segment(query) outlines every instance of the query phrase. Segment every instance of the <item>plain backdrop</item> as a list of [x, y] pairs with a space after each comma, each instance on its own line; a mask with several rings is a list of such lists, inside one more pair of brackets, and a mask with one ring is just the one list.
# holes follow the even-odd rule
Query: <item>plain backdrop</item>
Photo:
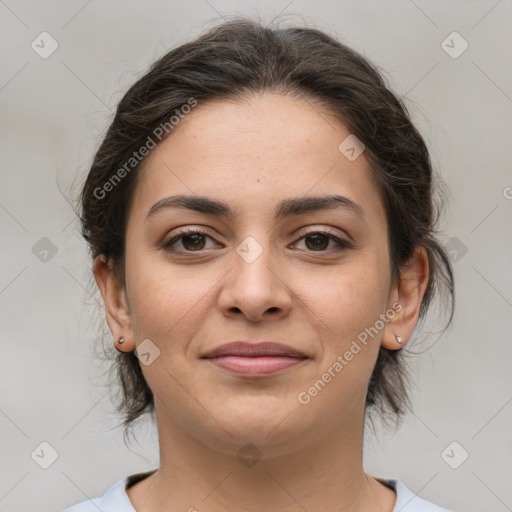
[[103, 374], [107, 367], [94, 355], [98, 333], [98, 294], [91, 291], [91, 263], [69, 200], [81, 184], [99, 142], [125, 89], [160, 55], [222, 21], [223, 16], [242, 14], [268, 21], [279, 15], [289, 24], [310, 24], [330, 33], [375, 62], [404, 101], [427, 142], [435, 166], [450, 190], [448, 202], [440, 227], [454, 263], [457, 294], [456, 313], [452, 327], [439, 339], [435, 334], [421, 347], [432, 347], [415, 357], [413, 407], [399, 430], [367, 436], [364, 453], [366, 471], [379, 477], [400, 479], [419, 496], [460, 512], [512, 511], [512, 364], [512, 178], [511, 167], [512, 61], [511, 0], [453, 1], [440, 0], [352, 1], [306, 0], [252, 1], [209, 0], [169, 1], [0, 1], [0, 6], [1, 60], [0, 76], [1, 142], [0, 221], [1, 237], [0, 298], [0, 385], [0, 510], [4, 512], [58, 510], [84, 499], [101, 495], [112, 483], [129, 474], [158, 467], [157, 436], [148, 420], [138, 426], [139, 443], [127, 449]]

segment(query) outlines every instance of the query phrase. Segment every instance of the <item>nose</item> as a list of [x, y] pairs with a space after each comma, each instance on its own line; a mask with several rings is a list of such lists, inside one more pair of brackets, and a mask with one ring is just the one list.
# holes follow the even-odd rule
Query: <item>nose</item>
[[291, 291], [289, 284], [285, 282], [284, 272], [266, 248], [253, 262], [235, 253], [233, 267], [225, 277], [224, 283], [218, 299], [218, 305], [224, 315], [228, 317], [238, 318], [242, 315], [252, 322], [262, 321], [262, 319], [275, 320], [281, 319], [289, 314], [292, 302]]

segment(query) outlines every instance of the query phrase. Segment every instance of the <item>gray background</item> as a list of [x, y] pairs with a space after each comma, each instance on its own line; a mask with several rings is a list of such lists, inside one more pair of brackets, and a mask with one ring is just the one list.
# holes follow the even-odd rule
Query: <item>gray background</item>
[[[91, 278], [90, 264], [69, 199], [78, 189], [98, 143], [123, 92], [151, 62], [169, 48], [194, 37], [230, 14], [247, 14], [268, 21], [281, 12], [290, 24], [308, 22], [342, 39], [386, 70], [391, 85], [405, 100], [432, 153], [433, 162], [451, 191], [441, 226], [443, 243], [452, 244], [458, 296], [454, 326], [439, 339], [435, 333], [430, 339], [431, 349], [416, 357], [413, 409], [397, 434], [383, 432], [368, 438], [365, 447], [365, 470], [377, 476], [402, 479], [418, 495], [458, 511], [512, 510], [512, 459], [511, 312], [512, 211], [511, 134], [512, 92], [512, 4], [511, 0], [459, 1], [263, 1], [195, 0], [175, 2], [66, 1], [56, 2], [0, 0], [1, 66], [0, 70], [1, 148], [0, 225], [2, 236], [0, 287], [1, 336], [0, 389], [0, 511], [59, 510], [75, 502], [102, 494], [108, 486], [128, 474], [155, 468], [158, 463], [156, 434], [146, 421], [138, 428], [140, 443], [129, 450], [124, 445], [102, 372], [107, 369], [94, 353], [98, 330], [97, 294], [88, 295]], [[30, 46], [46, 30], [60, 45], [53, 54], [44, 60]], [[453, 59], [441, 45], [454, 30], [469, 43], [468, 50]], [[59, 454], [48, 470], [39, 466], [51, 452], [39, 443], [47, 441]], [[447, 41], [454, 52], [461, 48], [461, 40]], [[461, 465], [464, 450], [470, 455]]]

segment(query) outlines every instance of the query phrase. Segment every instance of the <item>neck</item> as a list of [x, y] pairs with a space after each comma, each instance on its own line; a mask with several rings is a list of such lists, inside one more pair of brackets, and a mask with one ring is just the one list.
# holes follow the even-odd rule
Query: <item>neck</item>
[[240, 442], [234, 451], [214, 449], [200, 442], [159, 410], [157, 405], [156, 413], [160, 447], [160, 468], [152, 475], [129, 489], [128, 495], [137, 511], [144, 512], [155, 509], [182, 510], [193, 512], [215, 512], [235, 510], [239, 512], [279, 512], [328, 510], [339, 512], [393, 512], [396, 493], [363, 472], [362, 463], [362, 416], [352, 425], [345, 425], [342, 430], [325, 431], [308, 444], [302, 444], [300, 449], [289, 449], [290, 441], [286, 442], [287, 449], [274, 445], [270, 450], [268, 446], [259, 449], [261, 460], [254, 448], [246, 447], [246, 457], [236, 453], [245, 442]]

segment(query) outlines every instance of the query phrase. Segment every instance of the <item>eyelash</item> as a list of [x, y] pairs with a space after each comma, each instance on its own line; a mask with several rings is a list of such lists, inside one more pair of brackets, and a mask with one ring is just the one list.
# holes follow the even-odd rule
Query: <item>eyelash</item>
[[[312, 230], [310, 231], [299, 233], [299, 237], [297, 241], [304, 239], [312, 235], [318, 234], [327, 236], [331, 240], [338, 244], [338, 248], [329, 250], [322, 250], [318, 251], [310, 250], [307, 252], [322, 253], [332, 252], [337, 253], [348, 249], [352, 249], [353, 245], [349, 242], [339, 237], [329, 230]], [[181, 252], [190, 253], [200, 253], [205, 250], [192, 251], [184, 250], [183, 252], [170, 248], [179, 240], [195, 234], [203, 235], [211, 239], [214, 239], [205, 232], [194, 228], [186, 228], [161, 246], [167, 251], [177, 253]]]

